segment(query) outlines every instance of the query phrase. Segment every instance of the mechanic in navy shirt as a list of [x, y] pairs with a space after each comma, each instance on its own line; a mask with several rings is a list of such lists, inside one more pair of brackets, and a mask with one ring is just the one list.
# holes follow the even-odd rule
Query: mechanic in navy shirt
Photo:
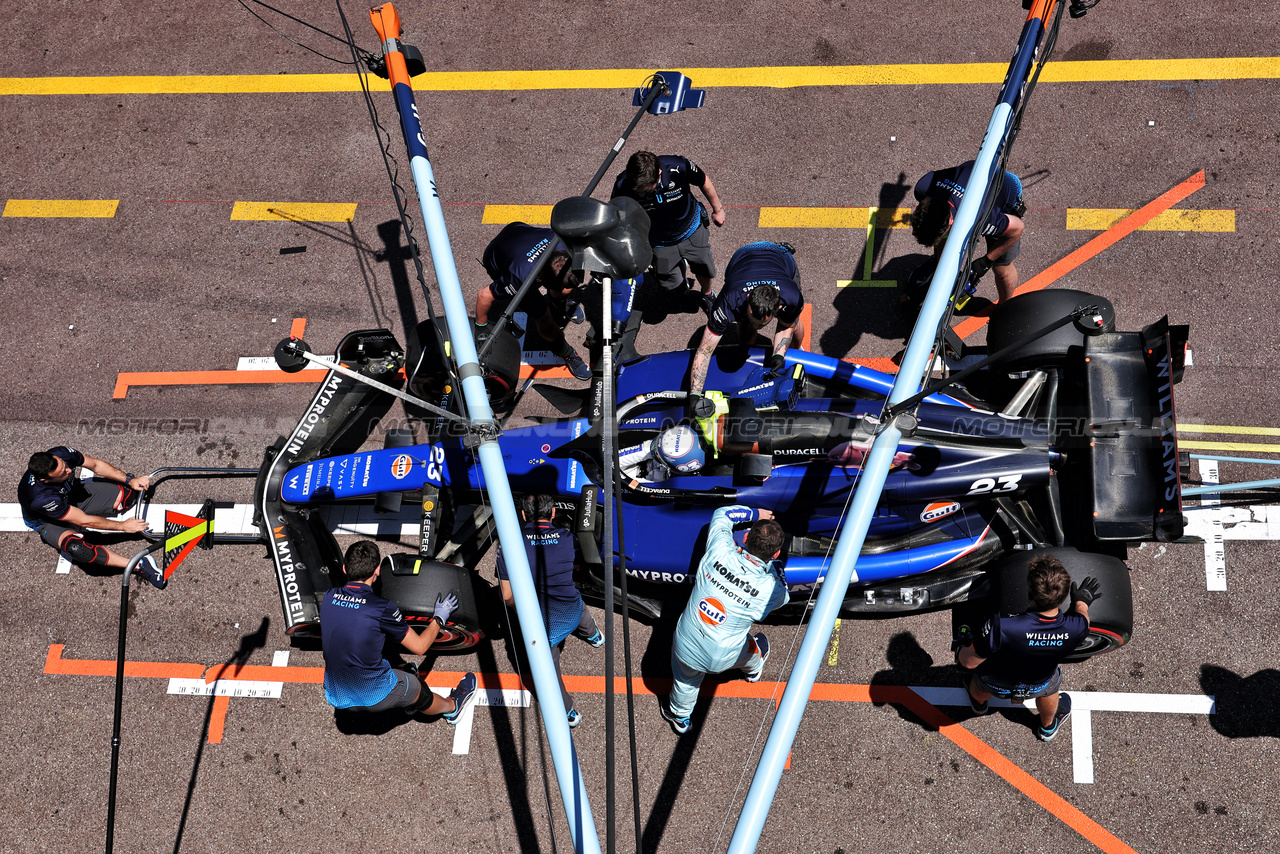
[[[682, 156], [656, 155], [648, 151], [638, 151], [630, 157], [625, 171], [617, 176], [611, 198], [626, 195], [638, 201], [650, 216], [649, 240], [654, 252], [653, 266], [659, 286], [667, 290], [676, 290], [687, 286], [679, 266], [683, 258], [698, 282], [705, 307], [713, 299], [712, 282], [716, 274], [707, 227], [708, 221], [721, 228], [727, 219], [725, 209], [709, 176], [693, 162]], [[693, 195], [693, 187], [698, 188], [711, 205], [710, 217]]]
[[[1022, 186], [1018, 176], [1006, 171], [1003, 182], [986, 221], [980, 230], [986, 244], [986, 252], [971, 263], [971, 281], [975, 282], [993, 267], [999, 301], [1003, 302], [1012, 296], [1019, 283], [1018, 272], [1013, 262], [1020, 252], [1020, 240], [1024, 232]], [[974, 160], [950, 168], [929, 172], [918, 181], [914, 189], [914, 194], [919, 203], [911, 215], [911, 231], [920, 244], [934, 248], [936, 258], [944, 243], [971, 176]]]
[[401, 707], [409, 716], [418, 712], [442, 715], [449, 724], [456, 725], [463, 711], [475, 697], [477, 682], [474, 673], [467, 673], [447, 698], [436, 695], [414, 671], [393, 670], [383, 654], [388, 640], [420, 656], [426, 653], [458, 604], [454, 594], [437, 600], [431, 623], [420, 633], [409, 628], [395, 603], [373, 593], [372, 586], [380, 575], [381, 557], [377, 545], [367, 540], [350, 545], [343, 557], [347, 583], [326, 592], [320, 611], [323, 656], [325, 661], [324, 686], [326, 700], [336, 708], [357, 712], [380, 712]]
[[476, 303], [475, 319], [477, 338], [484, 338], [495, 305], [500, 313], [516, 295], [525, 279], [542, 256], [548, 252], [553, 253], [530, 290], [520, 302], [517, 309], [524, 311], [539, 333], [550, 345], [553, 352], [565, 360], [565, 364], [577, 379], [590, 379], [590, 368], [565, 338], [562, 327], [571, 314], [566, 303], [582, 283], [580, 275], [572, 269], [569, 254], [552, 229], [535, 227], [521, 222], [514, 222], [505, 226], [487, 246], [481, 261], [492, 282], [479, 290]]
[[696, 414], [712, 356], [722, 337], [733, 327], [741, 344], [750, 344], [761, 329], [776, 317], [776, 328], [771, 341], [771, 354], [766, 361], [766, 368], [778, 372], [785, 366], [785, 354], [792, 345], [803, 349], [807, 333], [800, 316], [805, 302], [799, 286], [799, 273], [790, 244], [762, 241], [745, 245], [735, 252], [725, 272], [724, 288], [712, 307], [707, 325], [692, 360], [688, 408], [691, 414]]
[[[968, 685], [971, 706], [976, 714], [987, 714], [990, 697], [996, 696], [1020, 703], [1029, 698], [1035, 698], [1040, 722], [1036, 735], [1043, 741], [1052, 741], [1061, 725], [1071, 714], [1071, 697], [1059, 691], [1061, 676], [1060, 663], [1089, 633], [1089, 605], [1101, 596], [1097, 580], [1087, 576], [1076, 586], [1061, 562], [1051, 555], [1040, 554], [1028, 562], [1027, 582], [1032, 608], [1018, 615], [992, 615], [972, 644], [959, 648], [957, 660], [961, 667], [972, 672]], [[1070, 593], [1073, 607], [1060, 613], [1058, 607]]]
[[[135, 477], [102, 460], [86, 456], [73, 448], [61, 446], [32, 455], [18, 489], [18, 499], [25, 524], [41, 536], [42, 541], [56, 549], [76, 564], [125, 568], [129, 559], [105, 547], [86, 543], [84, 536], [87, 529], [135, 534], [147, 531], [149, 526], [145, 519], [116, 520], [111, 518], [133, 508], [141, 494], [151, 486], [150, 477]], [[140, 560], [134, 571], [162, 590], [168, 583], [149, 555]], [[98, 477], [87, 481], [81, 480], [75, 472], [80, 466], [91, 471]]]
[[[525, 522], [522, 529], [525, 539], [525, 549], [548, 636], [556, 672], [561, 684], [562, 696], [570, 727], [577, 727], [582, 715], [575, 709], [572, 698], [564, 687], [560, 659], [567, 636], [572, 634], [584, 640], [594, 648], [602, 647], [605, 640], [574, 583], [573, 570], [576, 558], [576, 546], [571, 532], [554, 524], [556, 509], [551, 495], [525, 495], [520, 499], [521, 512]], [[504, 602], [514, 607], [514, 598], [504, 558], [500, 546], [496, 563]]]

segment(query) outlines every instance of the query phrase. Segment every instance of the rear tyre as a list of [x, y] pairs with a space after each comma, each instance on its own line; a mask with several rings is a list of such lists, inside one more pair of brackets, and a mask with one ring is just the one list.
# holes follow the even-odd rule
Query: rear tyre
[[1113, 305], [1106, 298], [1075, 290], [1063, 289], [1037, 291], [1020, 295], [997, 305], [991, 315], [987, 336], [988, 351], [994, 353], [1041, 329], [1082, 306], [1095, 305], [1104, 325], [1096, 328], [1087, 323], [1089, 316], [1068, 324], [1021, 347], [1003, 365], [1008, 370], [1025, 370], [1064, 365], [1074, 356], [1083, 354], [1084, 339], [1090, 335], [1113, 330], [1115, 321]]
[[[444, 349], [450, 338], [445, 318], [422, 321], [408, 334], [406, 372], [411, 380], [411, 390], [431, 403], [442, 394], [449, 383], [449, 372]], [[491, 406], [498, 412], [508, 411], [513, 405], [519, 377], [521, 358], [520, 343], [512, 333], [504, 330], [493, 344], [483, 363], [483, 377]]]
[[[1026, 567], [1030, 559], [1040, 554], [1049, 554], [1060, 559], [1075, 583], [1089, 576], [1099, 580], [1101, 595], [1089, 608], [1090, 633], [1072, 653], [1064, 658], [1063, 662], [1078, 662], [1119, 648], [1130, 640], [1133, 628], [1132, 590], [1129, 570], [1123, 561], [1112, 556], [1081, 552], [1073, 548], [1065, 547], [1013, 552], [999, 560], [992, 569], [997, 581], [997, 603], [1001, 613], [1021, 613], [1030, 606], [1026, 583]], [[1070, 607], [1069, 599], [1062, 606], [1063, 610]]]
[[410, 626], [424, 627], [431, 619], [437, 599], [451, 593], [457, 597], [459, 604], [431, 647], [432, 652], [458, 652], [471, 649], [485, 637], [481, 622], [479, 602], [484, 601], [485, 587], [477, 573], [455, 565], [427, 559], [408, 553], [396, 553], [383, 558], [377, 593], [395, 602]]

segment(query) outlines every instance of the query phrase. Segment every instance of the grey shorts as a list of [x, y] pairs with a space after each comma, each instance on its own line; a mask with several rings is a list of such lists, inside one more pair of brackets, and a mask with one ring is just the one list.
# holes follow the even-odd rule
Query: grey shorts
[[[83, 483], [72, 495], [73, 505], [88, 515], [111, 518], [126, 508], [133, 506], [134, 491], [118, 483], [110, 481], [90, 480]], [[45, 543], [57, 549], [67, 534], [83, 534], [86, 529], [70, 524], [61, 525], [56, 522], [44, 522], [36, 529]]]
[[[1004, 254], [992, 262], [992, 266], [1006, 266], [1011, 264], [1020, 255], [1020, 239], [1006, 250]], [[986, 237], [988, 253], [993, 244], [998, 241], [998, 238], [992, 237]]]
[[1061, 669], [1057, 668], [1053, 676], [1047, 681], [1037, 684], [1007, 684], [991, 681], [981, 675], [976, 676], [982, 687], [995, 696], [1017, 702], [1021, 702], [1027, 699], [1045, 697], [1058, 693], [1061, 681]]
[[348, 711], [359, 712], [369, 712], [376, 713], [398, 708], [406, 708], [413, 705], [419, 700], [422, 690], [430, 690], [424, 688], [418, 677], [402, 670], [392, 669], [398, 681], [385, 698], [375, 705], [366, 707], [351, 707]]
[[679, 288], [684, 281], [680, 271], [680, 261], [683, 259], [688, 262], [690, 274], [695, 276], [700, 275], [710, 278], [716, 277], [716, 269], [711, 251], [708, 229], [701, 224], [688, 239], [672, 246], [655, 247], [653, 265], [660, 286], [669, 290]]

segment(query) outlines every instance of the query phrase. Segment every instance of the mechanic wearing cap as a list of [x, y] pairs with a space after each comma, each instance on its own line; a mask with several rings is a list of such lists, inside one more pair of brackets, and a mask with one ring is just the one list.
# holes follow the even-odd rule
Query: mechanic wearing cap
[[[61, 446], [33, 454], [18, 488], [18, 498], [25, 524], [38, 533], [43, 541], [56, 549], [73, 563], [123, 568], [127, 566], [129, 559], [106, 548], [85, 542], [86, 529], [134, 534], [147, 531], [149, 526], [145, 519], [114, 520], [110, 518], [133, 508], [141, 494], [151, 486], [150, 477], [135, 477], [102, 460], [86, 456], [76, 449]], [[148, 554], [136, 566], [135, 572], [159, 589], [168, 586], [163, 574]], [[79, 466], [88, 469], [98, 476], [85, 482], [75, 474]]]
[[431, 623], [420, 633], [409, 628], [395, 603], [374, 593], [372, 587], [380, 574], [381, 556], [376, 543], [361, 540], [348, 548], [343, 559], [347, 584], [328, 590], [321, 604], [320, 619], [325, 666], [324, 687], [326, 700], [337, 709], [359, 712], [381, 712], [400, 707], [408, 716], [419, 712], [442, 715], [449, 724], [455, 725], [475, 695], [478, 680], [468, 671], [446, 699], [434, 693], [417, 674], [416, 666], [409, 671], [393, 669], [384, 657], [384, 646], [389, 639], [418, 656], [426, 653], [457, 606], [457, 596], [438, 598]]
[[[970, 285], [976, 284], [988, 270], [993, 268], [999, 301], [1004, 302], [1012, 296], [1019, 283], [1018, 272], [1013, 263], [1020, 251], [1020, 240], [1024, 232], [1022, 186], [1018, 176], [1006, 171], [998, 194], [980, 232], [985, 239], [986, 253], [973, 260], [970, 267]], [[916, 183], [914, 194], [919, 203], [911, 215], [912, 234], [920, 244], [934, 248], [935, 261], [944, 244], [970, 178], [975, 161], [971, 160], [951, 168], [929, 172]]]
[[575, 378], [590, 379], [590, 368], [563, 335], [563, 323], [578, 316], [568, 302], [582, 282], [580, 275], [572, 269], [569, 254], [552, 230], [515, 222], [506, 225], [488, 245], [481, 261], [492, 282], [479, 290], [476, 302], [475, 321], [477, 340], [488, 337], [488, 325], [493, 315], [500, 313], [517, 294], [525, 279], [544, 253], [551, 251], [552, 255], [536, 279], [535, 284], [520, 302], [518, 309], [524, 311], [539, 333], [550, 345], [553, 352], [562, 358]]
[[785, 364], [785, 353], [792, 345], [803, 349], [807, 332], [799, 317], [805, 302], [799, 286], [799, 273], [790, 244], [763, 241], [745, 245], [735, 252], [726, 269], [723, 291], [713, 304], [708, 322], [692, 360], [687, 408], [691, 417], [705, 417], [711, 413], [702, 395], [711, 358], [722, 337], [736, 324], [737, 339], [742, 343], [750, 344], [760, 330], [776, 317], [777, 324], [771, 343], [771, 353], [764, 366], [774, 372], [781, 371]]
[[[990, 697], [995, 696], [1020, 704], [1029, 698], [1035, 698], [1039, 717], [1038, 738], [1050, 743], [1071, 712], [1071, 697], [1059, 691], [1061, 676], [1060, 662], [1089, 634], [1089, 605], [1101, 596], [1098, 580], [1087, 576], [1078, 585], [1071, 582], [1068, 572], [1057, 558], [1042, 553], [1028, 561], [1027, 586], [1032, 608], [1018, 615], [993, 615], [983, 626], [980, 634], [967, 645], [958, 646], [957, 663], [969, 672], [968, 689], [971, 707], [977, 715], [987, 714]], [[1070, 593], [1072, 607], [1060, 614], [1058, 607]], [[962, 632], [961, 645], [967, 641]]]
[[[611, 198], [623, 195], [638, 200], [650, 217], [649, 241], [654, 251], [653, 267], [660, 287], [669, 291], [689, 288], [679, 267], [683, 259], [699, 284], [704, 311], [714, 297], [712, 282], [716, 274], [707, 226], [709, 222], [719, 227], [725, 223], [726, 211], [709, 176], [693, 162], [683, 156], [657, 155], [648, 151], [638, 151], [629, 158], [625, 171], [617, 176]], [[711, 205], [710, 217], [692, 193], [692, 187], [697, 187]]]
[[[673, 687], [666, 703], [660, 703], [660, 712], [678, 734], [687, 733], [703, 676], [739, 668], [750, 683], [760, 680], [770, 647], [764, 634], [749, 635], [752, 624], [790, 600], [783, 571], [777, 560], [781, 553], [784, 533], [770, 511], [736, 505], [718, 508], [711, 517], [706, 550], [698, 566], [691, 597], [677, 624], [672, 651]], [[732, 537], [734, 524], [753, 522], [741, 548]]]
[[[571, 532], [554, 524], [556, 510], [553, 496], [538, 494], [522, 496], [519, 503], [524, 523], [522, 530], [525, 540], [525, 549], [550, 645], [553, 662], [561, 687], [564, 706], [570, 727], [576, 727], [582, 719], [564, 685], [560, 665], [560, 658], [568, 635], [573, 634], [595, 648], [603, 647], [605, 640], [592, 615], [586, 608], [573, 580], [576, 546]], [[504, 557], [500, 545], [496, 562], [503, 598], [508, 606], [514, 606], [515, 602]]]

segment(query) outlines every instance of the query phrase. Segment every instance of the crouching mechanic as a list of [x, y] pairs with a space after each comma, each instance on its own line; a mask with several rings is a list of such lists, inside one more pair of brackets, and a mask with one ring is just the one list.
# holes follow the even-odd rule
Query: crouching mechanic
[[[1040, 724], [1036, 736], [1047, 743], [1054, 739], [1061, 724], [1071, 715], [1071, 697], [1059, 691], [1061, 676], [1060, 662], [1089, 634], [1089, 605], [1101, 596], [1097, 579], [1089, 577], [1074, 585], [1064, 565], [1052, 555], [1039, 555], [1029, 560], [1027, 576], [1028, 594], [1033, 608], [1018, 615], [992, 615], [972, 643], [958, 650], [957, 663], [970, 673], [968, 688], [971, 707], [977, 715], [987, 714], [990, 697], [997, 696], [1018, 704], [1035, 697]], [[1059, 606], [1070, 592], [1072, 607], [1059, 614]]]
[[[32, 455], [18, 489], [18, 497], [25, 524], [40, 535], [42, 541], [56, 549], [75, 564], [125, 568], [129, 559], [105, 547], [87, 543], [84, 537], [86, 529], [137, 534], [150, 529], [145, 519], [114, 520], [110, 518], [133, 508], [141, 494], [151, 486], [150, 477], [135, 477], [102, 460], [87, 456], [72, 448], [60, 446]], [[168, 586], [163, 574], [148, 554], [138, 562], [135, 572], [160, 590]], [[92, 471], [97, 477], [87, 481], [80, 479], [75, 472], [80, 466]]]
[[[554, 522], [556, 511], [553, 497], [545, 494], [523, 496], [519, 502], [524, 523], [522, 530], [525, 541], [525, 549], [546, 631], [556, 673], [560, 682], [565, 712], [571, 728], [577, 727], [582, 718], [564, 686], [560, 660], [566, 639], [571, 633], [598, 650], [606, 640], [587, 609], [572, 577], [577, 548], [572, 533]], [[496, 566], [504, 602], [514, 608], [515, 601], [504, 556], [499, 545]]]
[[[1024, 232], [1023, 216], [1026, 209], [1022, 199], [1022, 186], [1018, 176], [1005, 171], [1000, 191], [980, 232], [985, 239], [986, 253], [973, 260], [970, 267], [969, 285], [974, 285], [993, 267], [999, 301], [1004, 302], [1012, 296], [1019, 283], [1018, 271], [1012, 263], [1020, 253], [1020, 240]], [[913, 193], [920, 204], [911, 213], [911, 232], [920, 244], [933, 248], [936, 259], [944, 244], [971, 176], [974, 161], [970, 160], [951, 168], [930, 172], [917, 181]]]
[[722, 337], [734, 327], [739, 343], [751, 344], [761, 329], [776, 317], [777, 323], [771, 342], [771, 352], [764, 365], [772, 372], [781, 371], [785, 365], [785, 354], [790, 346], [804, 347], [807, 331], [800, 317], [805, 302], [799, 286], [799, 271], [793, 256], [794, 250], [789, 244], [762, 241], [743, 246], [733, 255], [725, 272], [723, 290], [712, 306], [709, 319], [692, 360], [690, 375], [690, 393], [686, 404], [689, 417], [709, 417], [714, 407], [702, 397], [711, 358]]
[[323, 655], [325, 661], [324, 684], [326, 700], [337, 709], [359, 712], [381, 712], [400, 707], [408, 716], [420, 712], [442, 715], [449, 724], [456, 725], [467, 706], [475, 699], [477, 680], [474, 673], [467, 672], [447, 698], [436, 695], [414, 671], [393, 670], [383, 654], [386, 640], [397, 642], [417, 656], [426, 653], [458, 604], [454, 595], [437, 601], [431, 623], [420, 633], [408, 627], [395, 603], [373, 593], [372, 585], [379, 577], [381, 558], [377, 545], [369, 541], [359, 541], [348, 548], [344, 557], [344, 569], [349, 582], [326, 592], [320, 611]]
[[[770, 512], [737, 505], [716, 509], [709, 527], [706, 551], [699, 565], [690, 599], [677, 624], [671, 659], [673, 682], [668, 701], [659, 710], [678, 735], [689, 731], [690, 719], [704, 675], [740, 669], [751, 683], [759, 680], [770, 652], [765, 634], [748, 635], [753, 624], [790, 600], [782, 568], [775, 562], [781, 553], [783, 531]], [[754, 522], [740, 549], [733, 539], [733, 525], [742, 522]]]
[[482, 263], [492, 282], [479, 290], [475, 313], [476, 338], [484, 339], [495, 306], [501, 313], [517, 294], [525, 279], [544, 253], [553, 252], [532, 287], [518, 305], [555, 354], [562, 358], [576, 379], [589, 379], [591, 374], [587, 364], [565, 338], [562, 326], [573, 312], [568, 308], [568, 300], [582, 283], [580, 275], [572, 269], [570, 255], [551, 228], [540, 228], [515, 221], [505, 226], [484, 250]]

